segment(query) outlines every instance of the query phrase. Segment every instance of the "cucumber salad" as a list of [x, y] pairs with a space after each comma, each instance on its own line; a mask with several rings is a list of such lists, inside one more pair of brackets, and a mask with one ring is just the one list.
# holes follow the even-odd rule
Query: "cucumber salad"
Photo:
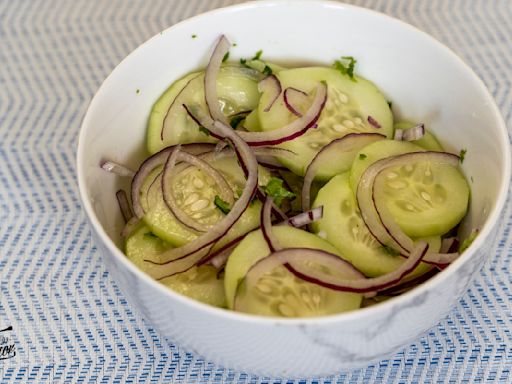
[[126, 224], [123, 231], [126, 256], [142, 270], [174, 291], [210, 305], [255, 315], [285, 317], [309, 317], [340, 313], [371, 305], [403, 293], [426, 281], [457, 258], [464, 248], [457, 236], [457, 227], [467, 213], [470, 194], [469, 185], [460, 167], [465, 151], [458, 154], [448, 153], [424, 124], [395, 120], [391, 104], [373, 83], [355, 74], [356, 59], [343, 57], [331, 66], [285, 67], [261, 60], [261, 50], [251, 60], [229, 61], [230, 42], [222, 35], [215, 46], [207, 67], [175, 81], [156, 101], [149, 115], [147, 130], [147, 158], [135, 172], [112, 161], [103, 161], [101, 167], [119, 176], [132, 178], [131, 192], [117, 191], [117, 198]]

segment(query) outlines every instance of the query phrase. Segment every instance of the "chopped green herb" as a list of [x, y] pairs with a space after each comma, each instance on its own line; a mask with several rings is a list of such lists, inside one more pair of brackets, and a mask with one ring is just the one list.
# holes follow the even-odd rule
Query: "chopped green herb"
[[227, 52], [226, 53], [223, 58], [222, 61], [223, 62], [227, 61], [229, 57], [229, 53], [230, 55], [229, 51]]
[[140, 89], [136, 89], [136, 94], [139, 94], [140, 93]]
[[246, 65], [247, 60], [245, 58], [241, 58], [240, 60], [240, 64], [246, 67], [247, 67], [247, 63]]
[[191, 35], [192, 39], [198, 38], [197, 37], [197, 35], [195, 34], [193, 34]]
[[461, 164], [462, 164], [465, 158], [466, 152], [467, 154], [467, 149], [461, 149], [459, 156], [460, 159], [459, 160]]
[[226, 202], [221, 198], [217, 195], [216, 195], [214, 199], [214, 203], [218, 209], [224, 213], [224, 214], [228, 214], [230, 212], [231, 208], [227, 202]]
[[244, 114], [240, 114], [231, 118], [230, 122], [230, 126], [234, 129], [236, 129], [240, 122], [245, 119], [246, 116]]
[[390, 101], [387, 101], [388, 105], [390, 109], [392, 108], [392, 104], [394, 104]]
[[252, 59], [253, 60], [259, 60], [261, 57], [263, 52], [262, 50], [258, 50], [255, 55]]
[[283, 180], [279, 178], [272, 177], [268, 183], [263, 189], [265, 193], [273, 198], [276, 205], [280, 206], [283, 199], [288, 198], [295, 198], [296, 194], [286, 189], [283, 185]]
[[210, 134], [209, 130], [202, 126], [199, 126], [199, 131], [203, 133], [208, 136], [210, 136]]
[[267, 65], [265, 65], [265, 66], [262, 73], [267, 76], [273, 75], [272, 74], [273, 72], [271, 68]]
[[233, 43], [232, 46], [235, 47], [237, 46], [237, 43]]
[[385, 245], [381, 247], [389, 254], [393, 256], [399, 256], [400, 254], [400, 252], [391, 247]]
[[159, 237], [152, 232], [151, 232], [144, 233], [144, 236], [150, 238], [154, 238], [159, 239]]
[[336, 60], [333, 65], [334, 68], [340, 71], [343, 75], [347, 75], [352, 81], [356, 81], [355, 77], [354, 76], [354, 72], [355, 64], [358, 62], [351, 56], [343, 56], [340, 60]]
[[359, 154], [359, 159], [362, 160], [363, 160], [367, 158], [367, 155], [363, 153]]

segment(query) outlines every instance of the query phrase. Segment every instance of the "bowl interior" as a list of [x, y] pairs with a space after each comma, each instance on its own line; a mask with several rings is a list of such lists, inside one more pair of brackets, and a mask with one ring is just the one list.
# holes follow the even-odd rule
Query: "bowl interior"
[[[465, 232], [477, 227], [485, 234], [486, 228], [496, 220], [506, 194], [510, 169], [510, 151], [505, 126], [489, 93], [469, 68], [450, 51], [427, 35], [406, 24], [377, 13], [337, 3], [311, 1], [299, 2], [285, 1], [250, 3], [227, 9], [222, 9], [190, 19], [158, 34], [129, 55], [106, 80], [94, 98], [84, 119], [78, 147], [78, 171], [80, 188], [86, 211], [105, 242], [121, 245], [120, 231], [122, 224], [115, 197], [115, 191], [120, 188], [128, 189], [129, 181], [108, 174], [99, 168], [100, 159], [110, 159], [136, 169], [145, 155], [145, 131], [147, 118], [152, 105], [163, 91], [175, 80], [191, 71], [205, 67], [215, 41], [222, 32], [236, 45], [231, 50], [230, 59], [248, 58], [261, 48], [265, 59], [289, 64], [320, 63], [328, 65], [341, 56], [350, 55], [357, 59], [356, 72], [374, 82], [392, 103], [397, 116], [425, 123], [448, 149], [456, 153], [463, 149], [468, 150], [462, 166], [472, 189], [470, 214], [465, 223]], [[119, 250], [116, 257], [123, 257]]]

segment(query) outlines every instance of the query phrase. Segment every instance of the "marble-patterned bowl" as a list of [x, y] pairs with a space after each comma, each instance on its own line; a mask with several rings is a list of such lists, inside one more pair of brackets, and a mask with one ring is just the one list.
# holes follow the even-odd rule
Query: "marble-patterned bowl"
[[[505, 125], [489, 92], [469, 67], [447, 48], [432, 38], [407, 24], [378, 13], [334, 2], [312, 1], [262, 1], [216, 10], [182, 22], [150, 39], [121, 62], [104, 82], [91, 103], [82, 124], [77, 155], [79, 185], [84, 207], [109, 270], [132, 304], [171, 341], [213, 362], [253, 373], [287, 377], [321, 375], [363, 366], [383, 358], [416, 339], [440, 320], [458, 300], [488, 255], [508, 189], [511, 162], [510, 151]], [[237, 44], [231, 51], [231, 58], [250, 57], [261, 48], [265, 58], [293, 63], [316, 62], [329, 64], [343, 54], [357, 57], [357, 72], [375, 82], [393, 102], [394, 110], [401, 116], [425, 122], [446, 146], [455, 151], [467, 149], [466, 158], [462, 166], [471, 184], [472, 191], [470, 212], [464, 224], [467, 231], [479, 227], [480, 234], [465, 253], [444, 271], [411, 292], [373, 307], [322, 318], [285, 320], [250, 316], [206, 306], [170, 291], [137, 269], [124, 256], [120, 248], [120, 218], [113, 193], [127, 183], [100, 170], [98, 166], [101, 158], [110, 158], [135, 168], [143, 158], [146, 120], [152, 104], [172, 81], [190, 71], [205, 66], [213, 43], [221, 33]]]

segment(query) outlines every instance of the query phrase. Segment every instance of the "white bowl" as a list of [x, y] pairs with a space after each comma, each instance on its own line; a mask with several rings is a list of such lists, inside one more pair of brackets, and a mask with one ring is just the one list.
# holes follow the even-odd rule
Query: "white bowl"
[[[257, 374], [292, 377], [322, 375], [364, 366], [389, 356], [396, 350], [415, 340], [435, 324], [452, 308], [483, 263], [494, 240], [497, 223], [506, 198], [510, 174], [511, 156], [505, 125], [489, 92], [469, 67], [448, 49], [429, 36], [407, 24], [375, 12], [334, 2], [310, 1], [264, 1], [243, 4], [206, 13], [177, 24], [150, 39], [120, 63], [102, 85], [90, 105], [82, 124], [77, 155], [79, 187], [84, 207], [110, 272], [131, 303], [171, 341], [215, 363]], [[128, 187], [125, 181], [99, 170], [100, 159], [109, 158], [136, 168], [143, 158], [146, 121], [152, 104], [171, 82], [190, 71], [205, 66], [214, 42], [222, 33], [238, 45], [231, 50], [231, 58], [250, 57], [259, 49], [263, 49], [264, 58], [290, 62], [320, 62], [328, 65], [343, 54], [357, 57], [357, 72], [375, 82], [393, 102], [393, 109], [404, 117], [425, 122], [446, 145], [455, 151], [467, 149], [466, 158], [462, 166], [471, 184], [472, 193], [470, 213], [464, 224], [467, 231], [478, 226], [480, 234], [466, 252], [444, 271], [411, 292], [377, 306], [323, 318], [290, 320], [255, 317], [210, 307], [172, 292], [140, 271], [126, 259], [119, 247], [121, 222], [114, 194], [119, 187]]]

